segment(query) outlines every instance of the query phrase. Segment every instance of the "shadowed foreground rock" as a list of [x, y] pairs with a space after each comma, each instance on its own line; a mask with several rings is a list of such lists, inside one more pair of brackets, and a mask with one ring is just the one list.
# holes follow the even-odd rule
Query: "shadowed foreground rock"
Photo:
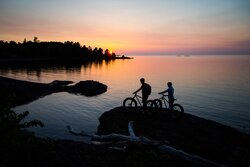
[[66, 92], [84, 95], [89, 96], [94, 96], [103, 93], [107, 91], [107, 86], [103, 84], [96, 81], [80, 81], [80, 82], [76, 84], [71, 86], [66, 86], [73, 83], [72, 81], [59, 81], [57, 80], [47, 84], [43, 83], [39, 83], [24, 81], [17, 80], [4, 77], [0, 77], [0, 101], [4, 101], [3, 100], [7, 95], [12, 94], [14, 100], [12, 105], [15, 106], [25, 104], [47, 95], [58, 92]]
[[[211, 160], [234, 167], [249, 167], [249, 136], [241, 133], [229, 127], [191, 115], [185, 115], [181, 120], [175, 121], [169, 118], [167, 114], [162, 112], [156, 115], [150, 116], [137, 113], [130, 113], [125, 111], [121, 108], [116, 108], [112, 110], [104, 113], [100, 118], [99, 134], [119, 133], [128, 134], [127, 121], [134, 120], [134, 132], [139, 136], [144, 136], [158, 141], [167, 140], [171, 146], [189, 153], [196, 154], [205, 158]], [[169, 154], [164, 153], [151, 146], [146, 146], [134, 143], [129, 144], [126, 152], [118, 151], [110, 148], [108, 144], [104, 145], [91, 145], [80, 142], [57, 140], [37, 138], [21, 131], [15, 138], [4, 139], [1, 135], [0, 142], [0, 166], [11, 166], [44, 167], [55, 166], [80, 167], [84, 166], [91, 167], [108, 167], [112, 166], [131, 167], [157, 167], [161, 166], [182, 167], [198, 167], [198, 166]]]
[[99, 119], [100, 123], [98, 130], [98, 134], [118, 133], [128, 135], [127, 125], [130, 120], [134, 121], [134, 130], [137, 136], [144, 136], [151, 139], [159, 141], [168, 141], [170, 146], [184, 151], [188, 153], [198, 155], [206, 159], [231, 166], [250, 166], [249, 156], [250, 158], [250, 136], [240, 132], [230, 127], [208, 120], [194, 116], [186, 113], [180, 120], [173, 120], [166, 112], [162, 111], [154, 115], [144, 115], [139, 112], [127, 112], [121, 107], [119, 107], [104, 113]]

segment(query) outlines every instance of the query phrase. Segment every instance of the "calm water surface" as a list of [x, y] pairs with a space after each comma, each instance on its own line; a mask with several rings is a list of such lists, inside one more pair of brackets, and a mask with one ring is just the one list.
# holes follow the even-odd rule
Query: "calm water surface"
[[95, 133], [99, 124], [98, 119], [102, 113], [122, 104], [123, 99], [132, 95], [131, 93], [140, 87], [139, 79], [143, 76], [152, 87], [152, 93], [150, 98], [158, 98], [157, 92], [164, 90], [168, 81], [172, 81], [175, 89], [175, 95], [177, 102], [183, 105], [185, 112], [216, 121], [233, 127], [243, 132], [250, 133], [250, 56], [236, 56], [150, 56], [134, 56], [134, 59], [128, 60], [118, 60], [107, 62], [91, 63], [74, 66], [64, 66], [25, 68], [0, 68], [0, 75], [30, 81], [48, 83], [54, 80], [71, 80], [77, 82], [81, 80], [96, 80], [108, 85], [108, 92], [94, 97], [88, 97], [66, 93], [56, 93], [39, 99], [26, 105], [20, 106], [13, 109], [18, 112], [29, 110], [31, 114], [28, 119], [38, 119], [45, 123], [45, 128], [31, 128], [38, 136], [60, 139], [87, 140], [80, 137], [75, 137], [67, 132], [66, 125], [71, 125], [78, 130], [84, 130], [90, 133]]

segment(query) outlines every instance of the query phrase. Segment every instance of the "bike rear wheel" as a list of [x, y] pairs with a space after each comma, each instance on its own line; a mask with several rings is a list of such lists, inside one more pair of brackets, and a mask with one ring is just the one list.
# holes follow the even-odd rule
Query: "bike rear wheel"
[[149, 114], [153, 114], [157, 113], [158, 109], [158, 107], [155, 101], [151, 100], [148, 100], [146, 103], [146, 113]]
[[126, 109], [124, 110], [131, 111], [135, 111], [137, 108], [137, 103], [135, 99], [130, 97], [126, 98], [123, 102], [123, 107]]
[[177, 119], [181, 118], [184, 114], [184, 108], [179, 104], [173, 104], [173, 110], [170, 111], [170, 115], [173, 119]]

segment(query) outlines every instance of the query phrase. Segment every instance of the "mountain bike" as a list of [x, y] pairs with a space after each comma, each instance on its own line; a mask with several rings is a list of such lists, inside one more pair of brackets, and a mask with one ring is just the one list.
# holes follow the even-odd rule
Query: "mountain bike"
[[[142, 96], [141, 96], [136, 93], [135, 93], [133, 97], [129, 97], [124, 100], [123, 103], [123, 107], [128, 111], [136, 111], [138, 107], [142, 107], [143, 105], [142, 100]], [[152, 114], [156, 112], [157, 106], [157, 104], [152, 100], [147, 100], [146, 103], [146, 111], [143, 112], [146, 112], [148, 114]]]
[[[169, 107], [169, 102], [167, 98], [168, 95], [164, 94], [160, 94], [162, 95], [159, 99], [155, 99], [153, 100], [156, 104], [157, 105], [157, 109], [158, 111], [163, 108], [164, 109], [167, 111], [169, 111], [170, 116], [174, 119], [176, 119], [181, 118], [184, 114], [184, 108], [179, 104], [175, 103], [174, 102], [173, 107], [171, 110]], [[177, 100], [176, 98], [175, 101]]]

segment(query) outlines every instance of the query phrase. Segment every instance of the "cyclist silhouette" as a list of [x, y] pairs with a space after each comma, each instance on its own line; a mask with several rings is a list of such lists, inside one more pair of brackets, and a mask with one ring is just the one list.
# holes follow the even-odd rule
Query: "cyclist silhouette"
[[168, 93], [169, 104], [169, 108], [172, 110], [173, 108], [173, 104], [175, 99], [174, 96], [174, 89], [172, 85], [172, 82], [168, 82], [167, 84], [168, 88], [164, 91], [158, 93], [161, 94]]
[[140, 79], [141, 85], [141, 87], [136, 91], [132, 93], [135, 94], [140, 91], [142, 91], [142, 97], [143, 109], [147, 108], [146, 107], [146, 103], [148, 98], [151, 93], [151, 86], [149, 84], [145, 83], [145, 79], [143, 78]]

